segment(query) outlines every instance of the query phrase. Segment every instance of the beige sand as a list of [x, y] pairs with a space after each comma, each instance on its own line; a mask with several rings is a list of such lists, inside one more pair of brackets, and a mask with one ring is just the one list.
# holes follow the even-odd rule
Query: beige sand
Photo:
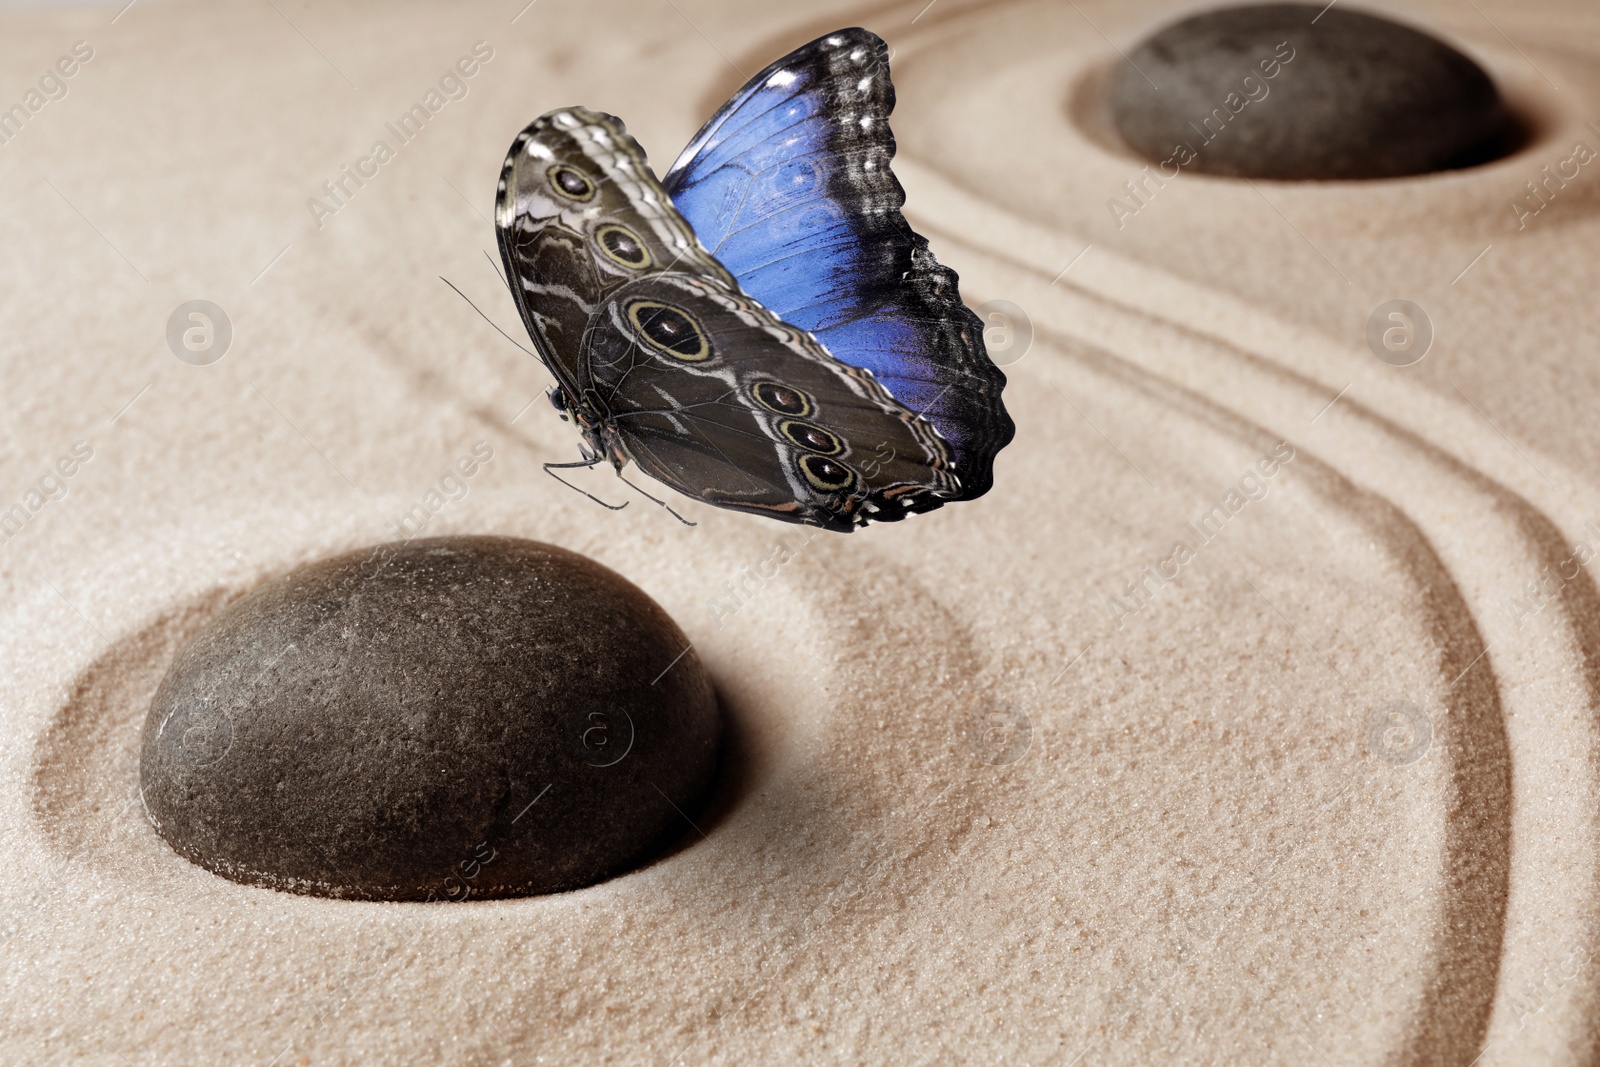
[[[1600, 129], [1600, 15], [1579, 0], [1397, 6], [1472, 51], [1540, 125], [1525, 151], [1474, 172], [1336, 188], [1181, 177], [1117, 229], [1105, 204], [1140, 168], [1103, 132], [1095, 95], [1119, 48], [1190, 4], [924, 3], [878, 7], [540, 0], [471, 6], [143, 3], [8, 15], [0, 51], [6, 107], [82, 39], [94, 56], [0, 153], [5, 329], [0, 510], [20, 501], [79, 440], [94, 454], [1, 550], [0, 1060], [89, 1063], [1471, 1063], [1593, 1063], [1599, 1054], [1600, 592], [1572, 548], [1600, 518], [1593, 303], [1600, 173], [1587, 169], [1521, 231], [1510, 203], [1526, 183]], [[576, 102], [622, 114], [661, 167], [742, 76], [818, 32], [859, 21], [894, 45], [901, 175], [914, 217], [976, 304], [999, 297], [1026, 308], [1038, 336], [1005, 394], [1019, 428], [989, 497], [896, 526], [812, 539], [737, 615], [720, 619], [710, 600], [796, 529], [689, 504], [694, 530], [643, 504], [613, 516], [543, 477], [539, 463], [575, 456], [575, 435], [538, 399], [549, 378], [437, 281], [446, 274], [513, 333], [516, 315], [485, 260], [494, 179], [510, 136], [540, 111]], [[481, 439], [495, 458], [427, 530], [534, 536], [593, 555], [657, 596], [697, 643], [724, 696], [744, 769], [733, 804], [671, 857], [605, 884], [557, 897], [461, 906], [372, 905], [297, 897], [232, 885], [178, 859], [146, 827], [136, 801], [138, 726], [172, 649], [227, 598], [299, 562], [393, 536], [389, 526]], [[318, 229], [306, 205], [480, 39], [494, 51], [455, 100]], [[1295, 456], [1137, 613], [1107, 607], [1281, 441]], [[1368, 314], [1393, 296], [1423, 304], [1439, 335], [1426, 360], [1405, 370], [1378, 363], [1361, 340]], [[221, 363], [189, 367], [169, 354], [163, 332], [173, 307], [199, 297], [226, 308], [235, 338]], [[970, 742], [972, 718], [995, 709], [1029, 728], [1021, 758], [992, 766]], [[1374, 708], [1414, 703], [1432, 736], [1408, 763], [1405, 731], [1368, 739]]]

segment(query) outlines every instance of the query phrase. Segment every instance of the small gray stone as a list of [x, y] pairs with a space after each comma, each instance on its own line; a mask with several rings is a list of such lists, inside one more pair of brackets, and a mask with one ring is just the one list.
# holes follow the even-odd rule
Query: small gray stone
[[525, 895], [586, 886], [636, 866], [685, 833], [713, 783], [721, 722], [710, 680], [684, 634], [655, 602], [620, 576], [587, 558], [538, 542], [496, 537], [449, 537], [378, 546], [302, 567], [262, 586], [221, 612], [175, 657], [148, 712], [142, 736], [141, 787], [150, 822], [177, 852], [201, 866], [239, 882], [317, 895], [386, 900], [457, 900]]
[[1520, 134], [1491, 79], [1473, 60], [1432, 36], [1373, 15], [1315, 4], [1269, 4], [1218, 9], [1185, 19], [1148, 37], [1116, 71], [1109, 91], [1112, 119], [1126, 142], [1172, 177], [1182, 168], [1223, 175], [1277, 179], [1372, 179], [1416, 174], [1482, 163], [1511, 149]]

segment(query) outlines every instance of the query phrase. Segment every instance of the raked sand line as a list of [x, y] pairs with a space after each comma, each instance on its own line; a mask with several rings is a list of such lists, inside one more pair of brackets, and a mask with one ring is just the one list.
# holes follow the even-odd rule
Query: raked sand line
[[[1565, 979], [1562, 1000], [1534, 1027], [1519, 1026], [1528, 1004], [1524, 988], [1595, 937], [1597, 842], [1594, 708], [1600, 691], [1595, 586], [1585, 570], [1571, 582], [1542, 634], [1519, 634], [1505, 605], [1527, 580], [1566, 559], [1597, 499], [1587, 483], [1546, 456], [1530, 456], [1484, 430], [1475, 413], [1373, 368], [1371, 356], [1278, 321], [1254, 307], [1097, 248], [1093, 265], [1051, 285], [1058, 270], [1083, 248], [1083, 241], [1008, 216], [902, 156], [896, 169], [913, 189], [918, 219], [962, 218], [988, 236], [985, 246], [1005, 248], [1008, 262], [969, 245], [962, 278], [976, 295], [1004, 295], [1032, 311], [1037, 325], [1083, 339], [1163, 381], [1181, 384], [1310, 449], [1332, 469], [1402, 510], [1460, 584], [1470, 616], [1452, 623], [1482, 629], [1490, 650], [1472, 669], [1484, 671], [1502, 693], [1519, 787], [1512, 810], [1513, 861], [1504, 948], [1492, 1021], [1481, 1042], [1485, 1063], [1529, 1055], [1571, 1056], [1573, 1047], [1593, 1051], [1585, 1016], [1600, 999], [1592, 972]], [[1413, 1054], [1425, 1062], [1447, 1037], [1458, 1055], [1476, 1039], [1451, 1021], [1417, 1034]], [[1446, 987], [1486, 944], [1445, 946], [1435, 987], [1447, 1001]], [[1330, 384], [1329, 368], [1357, 385], [1326, 415], [1317, 414], [1340, 387]], [[1454, 877], [1482, 877], [1464, 862]], [[1531, 470], [1529, 461], [1559, 486], [1554, 490]], [[1410, 430], [1382, 411], [1404, 412]], [[1560, 526], [1545, 515], [1566, 515]]]

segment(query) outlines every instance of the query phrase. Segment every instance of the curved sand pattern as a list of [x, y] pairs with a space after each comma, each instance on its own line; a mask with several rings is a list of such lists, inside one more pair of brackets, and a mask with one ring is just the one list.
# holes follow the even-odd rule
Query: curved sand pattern
[[[1587, 462], [1600, 443], [1581, 418], [1592, 267], [1582, 259], [1599, 189], [1587, 172], [1520, 233], [1506, 202], [1600, 115], [1600, 64], [1568, 4], [1520, 9], [1513, 49], [1483, 20], [1442, 3], [1409, 10], [1480, 57], [1539, 124], [1518, 155], [1472, 172], [1355, 186], [1249, 184], [1184, 175], [1117, 231], [1103, 202], [1140, 169], [1095, 127], [1094, 82], [1115, 52], [1071, 5], [942, 1], [784, 22], [778, 12], [684, 8], [708, 41], [669, 10], [540, 4], [508, 26], [513, 10], [138, 8], [15, 18], [4, 48], [26, 71], [83, 37], [98, 49], [68, 94], [4, 151], [13, 329], [4, 372], [20, 400], [0, 453], [13, 498], [79, 437], [96, 449], [68, 492], [2, 547], [5, 744], [0, 750], [0, 884], [5, 890], [0, 1050], [44, 1062], [907, 1062], [1317, 1062], [1586, 1063], [1596, 1060], [1597, 774], [1600, 596], [1584, 568], [1521, 625], [1507, 602], [1568, 557], [1600, 503]], [[536, 399], [546, 378], [434, 279], [447, 274], [513, 333], [511, 306], [481, 261], [492, 180], [508, 137], [538, 111], [576, 101], [618, 112], [662, 164], [738, 79], [714, 47], [748, 70], [809, 35], [854, 21], [880, 30], [895, 48], [900, 173], [913, 217], [976, 303], [1001, 297], [1027, 308], [1038, 336], [1005, 394], [1019, 429], [984, 500], [843, 538], [690, 506], [694, 530], [641, 503], [613, 516], [543, 477], [537, 464], [573, 455], [576, 437]], [[147, 829], [136, 801], [138, 725], [172, 650], [224, 601], [293, 564], [375, 540], [480, 438], [496, 458], [427, 529], [535, 536], [595, 556], [655, 595], [698, 644], [740, 741], [723, 805], [674, 853], [631, 875], [560, 897], [431, 907], [327, 901], [248, 889], [184, 863]], [[303, 200], [480, 37], [496, 49], [470, 89], [318, 231]], [[1107, 607], [1277, 444], [1296, 452], [1146, 606], [1115, 619]], [[1404, 370], [1378, 363], [1360, 340], [1370, 309], [1396, 295], [1424, 304], [1439, 335], [1427, 360]], [[158, 333], [173, 305], [202, 295], [234, 317], [235, 350], [207, 369], [172, 360]], [[1428, 716], [1432, 740], [1414, 762], [1387, 762], [1368, 743], [1372, 710], [1403, 699]], [[974, 713], [1017, 707], [1032, 730], [1020, 758], [993, 766], [970, 743]], [[801, 548], [734, 616], [710, 605], [782, 539]], [[1121, 46], [1178, 8], [1078, 5]], [[247, 56], [200, 46], [228, 36], [251, 42]]]

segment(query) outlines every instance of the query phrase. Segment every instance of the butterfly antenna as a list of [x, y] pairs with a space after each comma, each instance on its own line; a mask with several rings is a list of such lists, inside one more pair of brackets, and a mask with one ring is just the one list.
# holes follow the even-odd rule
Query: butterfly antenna
[[487, 250], [483, 250], [485, 256], [496, 276], [506, 286], [508, 293], [512, 292], [511, 287], [509, 282], [502, 273], [500, 268], [490, 256]]
[[515, 346], [526, 354], [538, 359], [539, 357], [513, 338], [502, 329], [480, 309], [457, 287], [441, 275], [441, 280], [459, 295], [492, 327]]
[[699, 525], [685, 518], [665, 502], [653, 496], [624, 477], [618, 472], [618, 478], [641, 495], [662, 507], [670, 514], [686, 526], [693, 527]]
[[596, 459], [566, 463], [544, 463], [543, 468], [546, 473], [562, 484], [586, 497], [610, 511], [619, 511], [627, 506], [627, 501], [620, 505], [611, 505], [554, 473], [555, 469], [592, 468], [600, 461]]

